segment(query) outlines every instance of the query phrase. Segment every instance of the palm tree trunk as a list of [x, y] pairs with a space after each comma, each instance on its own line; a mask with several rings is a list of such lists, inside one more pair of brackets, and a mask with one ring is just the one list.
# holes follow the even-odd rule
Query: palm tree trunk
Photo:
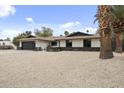
[[100, 38], [101, 42], [100, 53], [99, 58], [102, 59], [108, 59], [113, 57], [113, 54], [111, 44], [111, 37], [110, 33], [105, 34], [105, 32], [103, 31], [101, 31], [101, 40]]
[[120, 32], [116, 32], [115, 35], [116, 43], [116, 47], [115, 52], [120, 53], [122, 53], [123, 52], [122, 47], [122, 33]]

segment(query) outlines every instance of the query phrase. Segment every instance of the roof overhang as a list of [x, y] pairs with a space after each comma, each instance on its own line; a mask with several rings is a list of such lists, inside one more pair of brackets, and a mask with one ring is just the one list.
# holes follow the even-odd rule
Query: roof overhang
[[53, 41], [55, 39], [45, 38], [22, 38], [24, 39], [20, 39], [20, 41]]
[[70, 37], [61, 36], [57, 37], [43, 37], [29, 38], [24, 38], [19, 40], [22, 41], [38, 41], [36, 40], [41, 41], [49, 41], [62, 40], [70, 40], [83, 39], [99, 39], [101, 37], [99, 36], [76, 36]]
[[83, 39], [99, 39], [101, 37], [99, 36], [76, 36], [74, 37], [65, 37], [55, 38], [55, 40], [70, 40]]

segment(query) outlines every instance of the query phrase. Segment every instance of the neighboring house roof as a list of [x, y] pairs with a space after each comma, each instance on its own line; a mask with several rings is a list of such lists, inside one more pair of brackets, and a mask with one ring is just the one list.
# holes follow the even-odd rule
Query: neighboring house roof
[[36, 38], [36, 36], [30, 35], [25, 38]]
[[75, 32], [71, 34], [66, 37], [78, 36], [92, 36], [94, 34], [90, 34], [81, 32]]
[[12, 42], [10, 40], [6, 40], [0, 39], [0, 41], [9, 41]]

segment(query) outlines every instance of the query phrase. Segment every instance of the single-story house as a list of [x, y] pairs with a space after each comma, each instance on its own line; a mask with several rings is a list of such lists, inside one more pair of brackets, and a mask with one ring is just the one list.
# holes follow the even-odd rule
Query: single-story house
[[88, 34], [80, 32], [76, 32], [74, 33], [73, 33], [67, 36], [63, 36], [51, 37], [40, 37], [30, 36], [26, 38], [20, 39], [19, 46], [18, 50], [19, 49], [26, 50], [39, 50], [37, 49], [47, 50], [49, 48], [54, 49], [69, 50], [99, 50], [100, 48], [100, 40], [99, 42], [100, 36], [98, 35]]
[[0, 39], [0, 49], [15, 49], [16, 48], [14, 44], [9, 40], [6, 40]]

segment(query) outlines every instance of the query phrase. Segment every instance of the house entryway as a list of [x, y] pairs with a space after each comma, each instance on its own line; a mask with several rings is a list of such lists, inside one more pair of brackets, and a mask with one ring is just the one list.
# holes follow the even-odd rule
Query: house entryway
[[72, 47], [72, 40], [66, 40], [66, 47]]
[[91, 48], [91, 39], [84, 39], [83, 43], [84, 47], [89, 48]]

